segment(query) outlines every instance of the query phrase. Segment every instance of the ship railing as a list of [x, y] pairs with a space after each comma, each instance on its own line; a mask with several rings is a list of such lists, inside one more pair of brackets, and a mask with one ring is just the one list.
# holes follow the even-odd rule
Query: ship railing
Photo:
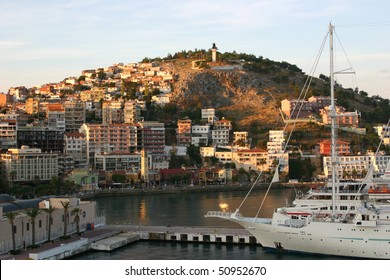
[[232, 214], [231, 212], [217, 211], [208, 211], [206, 215], [204, 216], [207, 217], [211, 217], [226, 218], [224, 219], [230, 218]]
[[239, 219], [245, 221], [257, 223], [262, 224], [270, 224], [272, 223], [272, 219], [268, 218], [261, 218], [245, 217], [241, 217], [237, 219]]
[[205, 216], [206, 218], [211, 217], [221, 218], [226, 219], [233, 219], [245, 221], [258, 223], [265, 224], [271, 224], [272, 219], [268, 218], [263, 218], [247, 217], [243, 217], [240, 213], [236, 212], [234, 213], [230, 212], [216, 211], [208, 211], [206, 215]]

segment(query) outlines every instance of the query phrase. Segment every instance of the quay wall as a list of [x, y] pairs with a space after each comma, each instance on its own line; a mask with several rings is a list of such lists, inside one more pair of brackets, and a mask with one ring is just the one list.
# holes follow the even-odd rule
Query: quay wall
[[[130, 196], [143, 195], [166, 194], [196, 193], [215, 192], [247, 191], [252, 187], [249, 185], [211, 185], [209, 186], [192, 186], [172, 187], [174, 186], [166, 187], [158, 187], [136, 188], [118, 188], [104, 189], [88, 191], [83, 192], [76, 195], [78, 198], [87, 200], [100, 197], [115, 196]], [[299, 187], [305, 188], [311, 186], [307, 184], [299, 184], [277, 183], [272, 186], [272, 188], [286, 188], [290, 187], [301, 188]], [[261, 184], [254, 187], [253, 190], [266, 190], [269, 185], [267, 184]]]
[[[190, 227], [149, 226], [123, 225], [107, 225], [101, 227], [105, 230], [100, 234], [90, 237], [87, 236], [88, 233], [92, 233], [94, 230], [85, 233], [85, 237], [82, 237], [78, 240], [67, 243], [60, 244], [53, 248], [38, 251], [40, 252], [29, 253], [28, 258], [36, 260], [56, 260], [65, 259], [95, 249], [101, 249], [100, 243], [109, 249], [104, 250], [110, 251], [139, 240], [147, 240], [151, 241], [204, 243], [233, 244], [261, 246], [253, 236], [245, 229]], [[128, 236], [126, 242], [122, 242], [119, 237]]]

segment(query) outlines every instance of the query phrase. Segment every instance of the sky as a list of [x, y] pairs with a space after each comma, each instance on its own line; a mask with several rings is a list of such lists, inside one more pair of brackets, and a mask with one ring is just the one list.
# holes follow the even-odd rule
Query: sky
[[[336, 70], [346, 69], [348, 60], [356, 75], [338, 75], [336, 80], [346, 88], [358, 88], [367, 92], [371, 96], [376, 95], [390, 99], [390, 1], [386, 0], [330, 0], [195, 0], [141, 0], [118, 0], [114, 1], [100, 0], [11, 0], [0, 0], [0, 92], [6, 93], [10, 87], [24, 86], [30, 87], [46, 83], [62, 81], [65, 77], [79, 76], [82, 70], [109, 66], [118, 63], [140, 62], [144, 57], [162, 57], [182, 50], [209, 49], [215, 42], [220, 52], [234, 52], [252, 54], [277, 61], [286, 61], [299, 67], [306, 73], [311, 73], [314, 60], [327, 33], [330, 21], [335, 27]], [[321, 74], [329, 75], [328, 52], [324, 51], [314, 76]]]

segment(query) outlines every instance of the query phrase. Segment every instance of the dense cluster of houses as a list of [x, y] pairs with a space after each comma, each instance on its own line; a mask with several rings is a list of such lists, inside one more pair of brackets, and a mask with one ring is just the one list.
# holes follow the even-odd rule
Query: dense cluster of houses
[[[170, 154], [185, 155], [187, 147], [191, 145], [199, 146], [202, 158], [215, 157], [222, 163], [235, 163], [235, 170], [242, 168], [247, 171], [269, 171], [277, 164], [281, 172], [288, 173], [289, 154], [285, 148], [285, 133], [279, 130], [269, 131], [269, 139], [266, 150], [251, 148], [251, 140], [246, 131], [233, 131], [231, 121], [223, 118], [217, 119], [214, 108], [202, 108], [202, 120], [199, 124], [188, 118], [177, 120], [177, 145], [173, 147], [166, 146], [165, 124], [158, 121], [143, 121], [141, 112], [147, 109], [143, 95], [152, 92], [150, 102], [163, 106], [171, 102], [170, 96], [171, 86], [175, 76], [169, 71], [154, 63], [132, 63], [125, 65], [120, 63], [109, 67], [82, 71], [81, 76], [67, 78], [58, 83], [46, 84], [28, 89], [24, 87], [11, 88], [7, 94], [0, 94], [0, 107], [3, 108], [0, 118], [1, 173], [8, 183], [27, 183], [33, 180], [49, 180], [54, 176], [65, 177], [83, 186], [84, 190], [112, 185], [114, 175], [120, 175], [126, 183], [133, 182], [141, 182], [147, 184], [177, 183], [178, 179], [191, 183], [208, 182], [225, 182], [231, 179], [235, 172], [224, 168], [218, 169], [211, 167], [184, 167], [179, 170], [169, 170]], [[281, 109], [287, 119], [292, 119], [299, 113], [299, 119], [312, 119], [314, 115], [320, 115], [324, 125], [329, 123], [330, 98], [314, 96], [307, 101], [289, 100], [285, 99], [281, 103]], [[342, 113], [338, 120], [338, 126], [357, 127], [359, 123], [358, 114], [354, 112], [345, 112], [344, 108], [337, 106], [337, 112]], [[338, 141], [338, 150], [341, 156], [351, 156], [348, 142]], [[320, 144], [320, 151], [325, 163], [329, 152], [330, 143], [325, 141]], [[378, 127], [378, 133], [386, 132], [388, 140], [388, 127]], [[323, 171], [326, 175], [326, 164]]]

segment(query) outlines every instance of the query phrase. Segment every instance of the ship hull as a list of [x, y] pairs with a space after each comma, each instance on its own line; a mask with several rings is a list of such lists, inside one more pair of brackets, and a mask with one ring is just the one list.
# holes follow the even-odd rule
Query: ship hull
[[263, 247], [274, 248], [279, 250], [294, 251], [317, 254], [332, 255], [357, 258], [374, 259], [390, 259], [390, 225], [380, 225], [373, 227], [362, 227], [351, 224], [323, 222], [319, 222], [311, 223], [304, 227], [300, 228], [289, 227], [264, 223], [257, 223], [252, 221], [240, 219], [232, 219], [232, 221], [238, 223], [249, 231]]

